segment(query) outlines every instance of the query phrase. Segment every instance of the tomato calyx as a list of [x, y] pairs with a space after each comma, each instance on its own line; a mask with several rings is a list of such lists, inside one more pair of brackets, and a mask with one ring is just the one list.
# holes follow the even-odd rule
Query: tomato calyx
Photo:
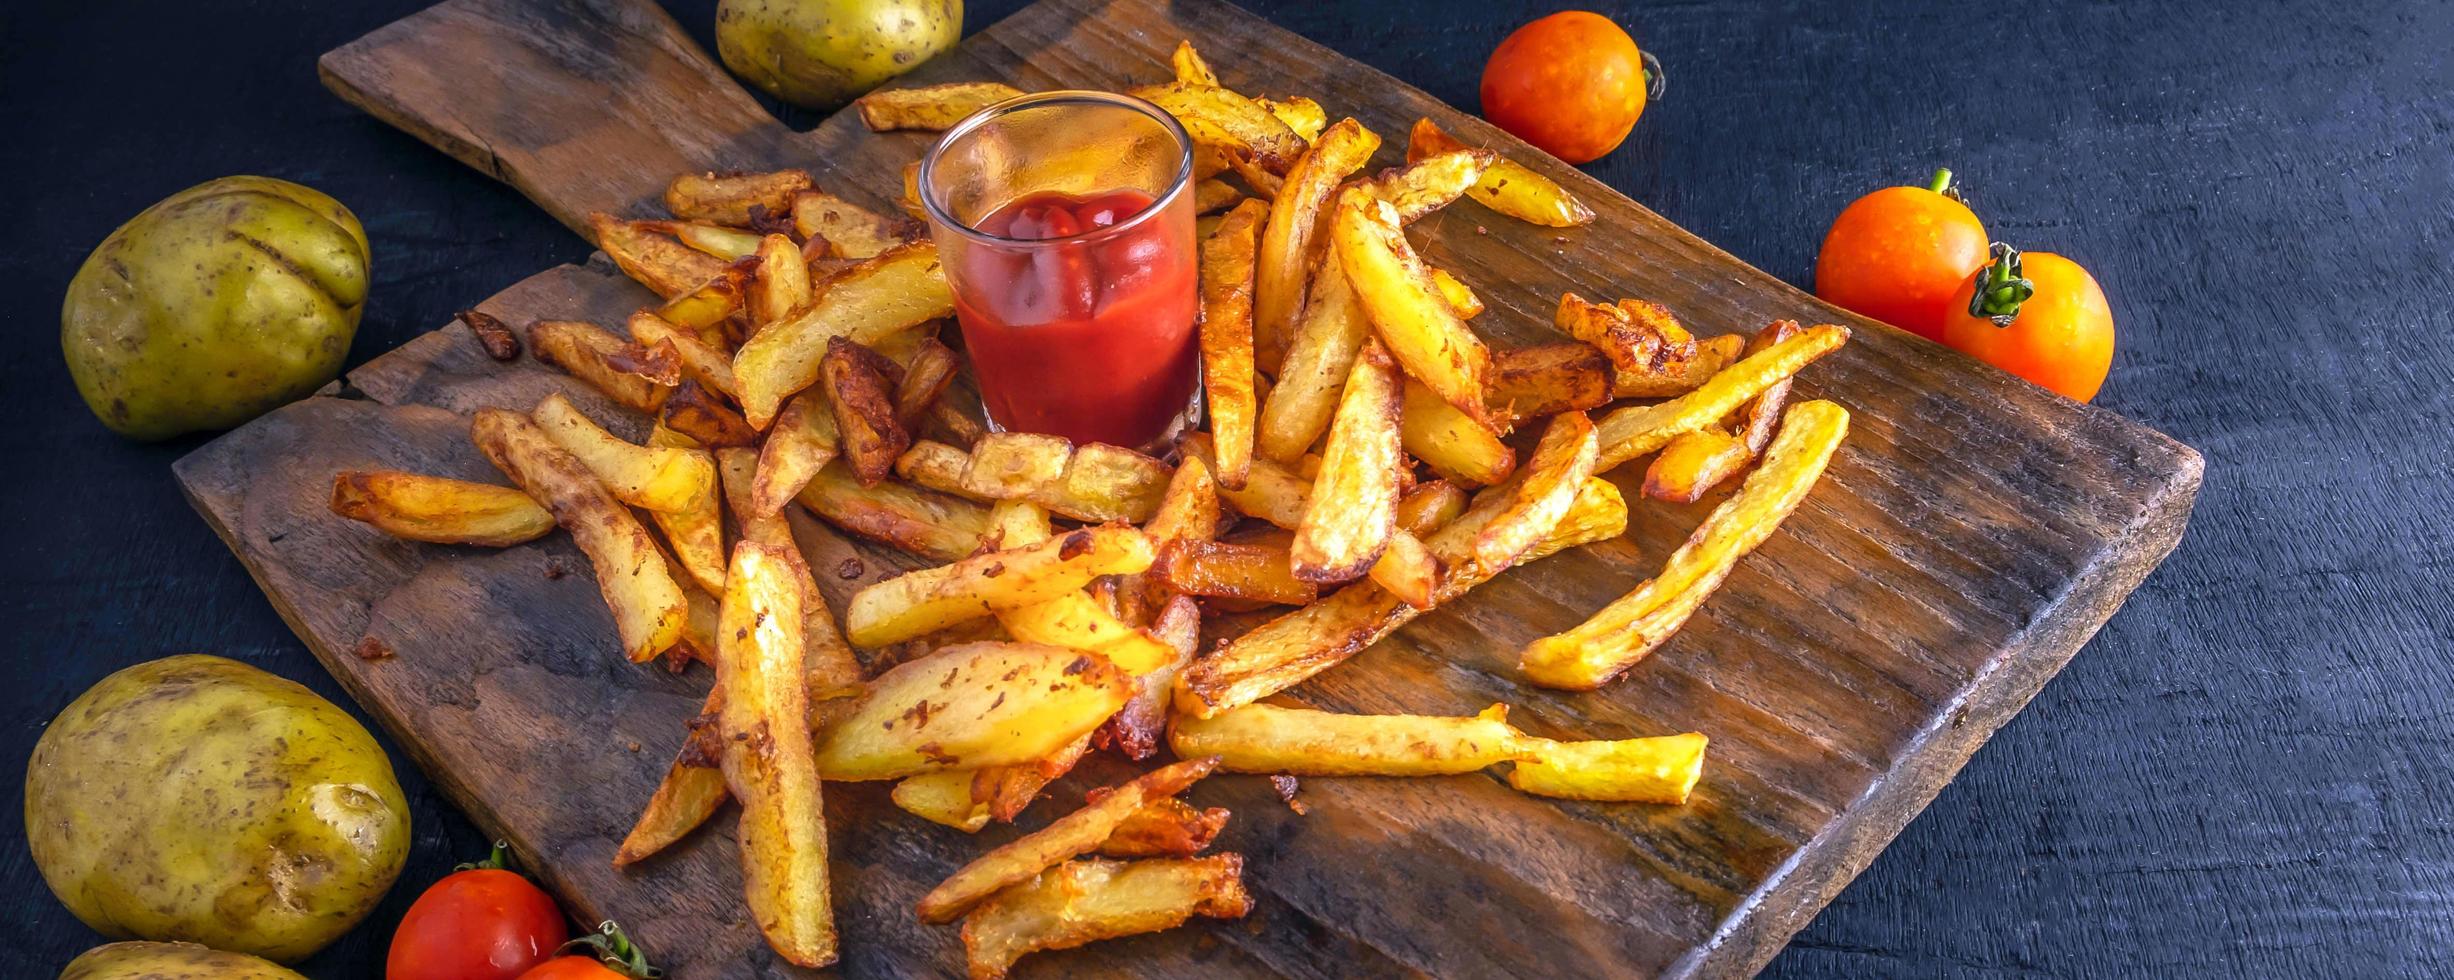
[[1646, 85], [1647, 102], [1658, 102], [1666, 90], [1666, 75], [1658, 58], [1649, 50], [1639, 50], [1639, 58]]
[[1990, 245], [1990, 263], [1976, 274], [1977, 285], [1971, 296], [1968, 313], [1973, 318], [1990, 320], [1997, 328], [2007, 328], [2012, 325], [2021, 305], [2035, 294], [2033, 282], [2023, 276], [2020, 252], [2004, 243], [1996, 242]]
[[644, 953], [637, 948], [613, 920], [605, 920], [595, 932], [572, 939], [557, 951], [559, 955], [592, 957], [609, 969], [634, 980], [657, 980], [664, 975], [662, 970], [648, 963]]
[[454, 872], [476, 870], [509, 870], [507, 848], [507, 842], [499, 840], [492, 842], [490, 855], [481, 861], [458, 864], [454, 868]]

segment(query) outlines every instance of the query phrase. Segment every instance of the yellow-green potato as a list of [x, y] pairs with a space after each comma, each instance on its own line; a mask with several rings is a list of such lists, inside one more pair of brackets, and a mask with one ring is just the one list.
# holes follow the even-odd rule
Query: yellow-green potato
[[113, 938], [186, 941], [292, 963], [316, 951], [356, 924], [392, 885], [407, 853], [409, 824], [403, 795], [384, 752], [354, 718], [301, 685], [224, 657], [182, 655], [135, 665], [103, 679], [64, 709], [38, 740], [27, 769], [24, 817], [33, 859], [57, 897], [84, 923]]
[[782, 100], [813, 109], [834, 109], [953, 45], [960, 37], [963, 17], [962, 0], [721, 0], [717, 12], [716, 35], [721, 59], [735, 74]]
[[127, 437], [146, 440], [233, 426], [315, 390], [338, 375], [359, 320], [368, 285], [368, 242], [351, 211], [324, 194], [297, 184], [265, 177], [237, 176], [213, 180], [170, 196], [119, 227], [90, 254], [68, 287], [62, 313], [62, 347], [75, 384], [91, 409], [107, 426]]
[[190, 943], [122, 942], [95, 947], [69, 963], [57, 980], [306, 980], [300, 974], [261, 958], [245, 954], [221, 951]]

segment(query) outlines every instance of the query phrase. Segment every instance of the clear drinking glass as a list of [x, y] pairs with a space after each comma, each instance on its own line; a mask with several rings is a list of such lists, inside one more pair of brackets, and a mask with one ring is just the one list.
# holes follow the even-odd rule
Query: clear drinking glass
[[993, 427], [1145, 449], [1159, 448], [1175, 437], [1198, 410], [1197, 274], [1190, 138], [1173, 116], [1142, 100], [1104, 92], [1056, 91], [1017, 98], [981, 111], [951, 128], [921, 160], [918, 189], [953, 292], [963, 336]]

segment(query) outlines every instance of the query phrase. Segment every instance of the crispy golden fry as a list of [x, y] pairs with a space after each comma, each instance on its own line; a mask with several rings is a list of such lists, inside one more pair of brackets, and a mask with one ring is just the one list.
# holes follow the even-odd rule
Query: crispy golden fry
[[455, 313], [455, 319], [464, 324], [491, 358], [499, 362], [509, 362], [517, 359], [521, 350], [521, 345], [516, 334], [496, 316], [473, 309]]
[[968, 453], [948, 445], [923, 441], [905, 452], [895, 463], [896, 473], [922, 486], [985, 501], [1028, 500], [1071, 519], [1089, 522], [1146, 520], [1156, 512], [1170, 473], [1162, 462], [1134, 451], [1097, 443], [1077, 447], [1063, 438], [1031, 433], [1003, 432], [984, 435]]
[[1150, 800], [1172, 797], [1216, 769], [1217, 759], [1188, 756], [1186, 761], [1166, 766], [1108, 790], [1074, 812], [1053, 821], [1048, 826], [988, 852], [956, 872], [919, 900], [915, 910], [921, 921], [938, 924], [954, 921], [975, 905], [1004, 889], [1027, 882], [1048, 868], [1097, 849], [1129, 817]]
[[1554, 322], [1563, 331], [1603, 352], [1619, 371], [1637, 373], [1657, 372], [1695, 355], [1695, 339], [1667, 311], [1657, 305], [1638, 301], [1624, 301], [1616, 305], [1593, 304], [1573, 292], [1562, 292]]
[[1661, 645], [1683, 625], [1745, 556], [1767, 539], [1811, 490], [1848, 429], [1848, 412], [1829, 401], [1809, 401], [1789, 409], [1761, 467], [1669, 557], [1662, 572], [1571, 630], [1535, 641], [1522, 652], [1520, 666], [1531, 682], [1546, 687], [1585, 690], [1599, 687]]
[[1098, 576], [1139, 572], [1149, 567], [1154, 557], [1150, 540], [1139, 531], [1119, 524], [1080, 529], [1025, 548], [992, 551], [943, 566], [919, 570], [866, 587], [854, 595], [846, 610], [846, 633], [857, 646], [872, 648], [912, 639], [956, 623], [1054, 599], [1081, 589]]
[[1846, 343], [1850, 333], [1846, 327], [1827, 324], [1812, 327], [1743, 359], [1686, 395], [1657, 404], [1614, 411], [1598, 421], [1602, 452], [1601, 469], [1607, 470], [1636, 457], [1658, 450], [1678, 435], [1712, 424], [1780, 381], [1793, 376], [1808, 363]]
[[839, 455], [839, 436], [835, 417], [821, 392], [813, 390], [792, 397], [778, 416], [757, 455], [756, 475], [747, 513], [762, 517], [778, 515], [818, 472]]
[[1213, 178], [1200, 181], [1194, 188], [1196, 215], [1207, 215], [1224, 211], [1237, 205], [1243, 197], [1242, 193], [1225, 181]]
[[1514, 789], [1536, 795], [1577, 800], [1684, 804], [1700, 776], [1708, 739], [1698, 732], [1678, 735], [1610, 741], [1559, 742], [1535, 739], [1532, 754], [1518, 759], [1506, 778]]
[[1207, 848], [1230, 818], [1230, 811], [1223, 808], [1197, 809], [1173, 796], [1149, 800], [1118, 824], [1107, 839], [1100, 844], [1097, 852], [1103, 856], [1121, 858], [1168, 857], [1190, 857]]
[[697, 381], [686, 379], [672, 391], [657, 414], [663, 427], [709, 447], [734, 447], [754, 445], [759, 440], [759, 432], [728, 404]]
[[1149, 101], [1175, 116], [1197, 143], [1217, 147], [1232, 159], [1242, 156], [1272, 174], [1285, 174], [1307, 147], [1306, 141], [1274, 113], [1249, 98], [1221, 87], [1178, 82], [1133, 89], [1129, 94]]
[[648, 220], [630, 222], [639, 230], [671, 236], [685, 245], [729, 263], [756, 255], [761, 245], [761, 235], [750, 230], [691, 221], [662, 221]]
[[[1592, 222], [1594, 213], [1557, 183], [1505, 157], [1495, 157], [1468, 193], [1493, 211], [1534, 224], [1550, 227], [1570, 227]], [[1419, 119], [1411, 130], [1407, 155], [1410, 163], [1438, 154], [1469, 149], [1427, 118]]]
[[581, 461], [560, 448], [526, 416], [497, 408], [478, 411], [472, 426], [472, 438], [489, 460], [530, 496], [546, 506], [592, 562], [626, 654], [634, 662], [645, 662], [670, 647], [681, 638], [687, 609], [683, 593], [644, 527], [614, 498]]
[[818, 470], [795, 499], [831, 524], [847, 532], [937, 560], [952, 561], [969, 555], [979, 548], [990, 521], [987, 509], [963, 499], [919, 489], [896, 481], [884, 481], [870, 488], [861, 485], [840, 459]]
[[504, 547], [538, 539], [555, 527], [554, 517], [526, 493], [513, 488], [389, 470], [365, 471], [349, 470], [336, 473], [329, 508], [334, 514], [365, 523], [397, 538], [435, 543]]
[[1623, 497], [1615, 483], [1595, 476], [1588, 479], [1578, 492], [1567, 513], [1553, 531], [1518, 559], [1516, 564], [1527, 564], [1574, 546], [1621, 537], [1626, 531], [1628, 511]]
[[669, 183], [664, 198], [667, 209], [677, 217], [740, 227], [754, 226], [763, 217], [784, 215], [794, 195], [813, 186], [809, 174], [798, 169], [771, 172], [722, 174], [715, 173], [683, 174]]
[[1511, 421], [1598, 408], [1613, 400], [1613, 370], [1606, 355], [1584, 343], [1552, 343], [1495, 352], [1486, 386], [1486, 403], [1497, 417]]
[[795, 230], [806, 239], [824, 239], [836, 257], [855, 260], [868, 260], [915, 239], [918, 230], [908, 222], [881, 215], [824, 192], [808, 191], [794, 196], [791, 207]]
[[897, 807], [924, 819], [968, 833], [974, 833], [986, 826], [990, 817], [988, 803], [974, 797], [972, 790], [974, 774], [963, 769], [915, 774], [900, 780], [891, 792], [890, 798]]
[[1209, 214], [1200, 216], [1196, 219], [1195, 236], [1197, 242], [1206, 240], [1216, 233], [1217, 229], [1223, 224], [1225, 214]]
[[1368, 570], [1372, 581], [1410, 606], [1426, 610], [1436, 603], [1441, 562], [1415, 535], [1397, 532], [1390, 537], [1388, 548]]
[[1498, 157], [1487, 150], [1458, 149], [1411, 160], [1407, 166], [1383, 172], [1365, 184], [1369, 192], [1392, 205], [1401, 223], [1409, 223], [1447, 206], [1472, 188]]
[[1281, 546], [1201, 540], [1178, 542], [1165, 549], [1156, 575], [1174, 591], [1189, 595], [1236, 599], [1275, 604], [1304, 605], [1318, 598], [1318, 585], [1294, 576], [1288, 548]]
[[718, 676], [721, 687], [722, 768], [727, 785], [743, 806], [737, 832], [746, 902], [771, 947], [790, 963], [814, 967], [832, 963], [837, 956], [827, 863], [828, 848], [818, 771], [813, 763], [804, 672], [805, 573], [798, 552], [744, 541], [734, 551], [720, 614]]
[[941, 396], [952, 383], [960, 367], [959, 357], [946, 345], [934, 337], [920, 337], [909, 358], [903, 360], [904, 374], [895, 391], [895, 413], [898, 420], [908, 431], [925, 422]]
[[[591, 323], [579, 321], [540, 320], [529, 327], [529, 345], [536, 358], [557, 366], [624, 407], [650, 414], [656, 413], [672, 391], [654, 364], [639, 362], [640, 348]], [[673, 369], [679, 370], [678, 355]]]
[[1317, 141], [1327, 125], [1325, 109], [1317, 102], [1307, 97], [1298, 95], [1277, 99], [1259, 97], [1253, 101], [1269, 111], [1307, 143]]
[[625, 441], [600, 427], [558, 392], [543, 398], [530, 414], [539, 428], [561, 448], [579, 460], [622, 502], [654, 511], [684, 512], [704, 509], [718, 494], [714, 461], [706, 451], [647, 447]]
[[1403, 387], [1400, 418], [1401, 442], [1406, 452], [1425, 463], [1442, 478], [1465, 486], [1486, 486], [1502, 482], [1516, 469], [1515, 451], [1486, 427], [1473, 420], [1418, 382], [1408, 381]]
[[1049, 756], [1092, 731], [1132, 695], [1132, 679], [1095, 654], [1035, 644], [981, 642], [952, 645], [899, 665], [872, 681], [863, 696], [826, 729], [815, 751], [820, 775], [829, 780], [895, 779], [923, 772], [1025, 763]]
[[1418, 484], [1402, 496], [1397, 506], [1396, 521], [1398, 526], [1416, 536], [1428, 535], [1453, 521], [1465, 511], [1469, 502], [1468, 494], [1447, 481], [1435, 480]]
[[1154, 618], [1148, 633], [1168, 645], [1172, 653], [1170, 661], [1135, 678], [1136, 693], [1099, 730], [1098, 744], [1111, 745], [1130, 758], [1143, 761], [1154, 754], [1166, 727], [1171, 696], [1177, 675], [1197, 656], [1200, 637], [1201, 613], [1192, 598], [1180, 595], [1172, 597]]
[[1261, 412], [1256, 443], [1260, 456], [1285, 463], [1300, 458], [1326, 430], [1355, 357], [1372, 333], [1345, 273], [1333, 254], [1324, 254], [1316, 264], [1310, 297], [1294, 323], [1270, 396]]
[[1127, 862], [1093, 859], [1076, 860], [1042, 872], [1036, 879], [1001, 892], [965, 919], [962, 930], [971, 980], [1002, 980], [1020, 957], [1036, 951], [1077, 947], [1098, 940], [1159, 931], [1179, 926], [1195, 915], [1232, 919], [1248, 914], [1252, 902], [1241, 881], [1242, 857], [1234, 853], [1198, 858], [1161, 858]]
[[1294, 577], [1313, 582], [1342, 582], [1362, 575], [1387, 550], [1394, 531], [1401, 459], [1398, 428], [1401, 380], [1394, 362], [1377, 341], [1368, 344], [1354, 362], [1323, 452], [1320, 472], [1290, 551]]
[[[1767, 449], [1778, 428], [1792, 385], [1792, 379], [1784, 379], [1771, 385], [1741, 408], [1737, 416], [1738, 433], [1745, 443], [1751, 455], [1760, 455]], [[1783, 320], [1767, 325], [1748, 340], [1747, 353], [1757, 353], [1798, 334], [1803, 328], [1795, 321]]]
[[[864, 675], [861, 663], [844, 638], [815, 583], [813, 576], [803, 582], [808, 594], [804, 631], [807, 683], [813, 699], [840, 696], [860, 683]], [[747, 449], [729, 448], [716, 451], [727, 505], [737, 520], [741, 538], [800, 554], [800, 547], [788, 519], [781, 514], [760, 516], [749, 513], [757, 466], [756, 453]]]
[[[1142, 527], [1164, 557], [1166, 547], [1179, 540], [1210, 540], [1219, 524], [1220, 506], [1216, 484], [1204, 459], [1187, 453], [1169, 480], [1161, 502]], [[1150, 622], [1177, 592], [1163, 575], [1147, 573], [1119, 578], [1118, 593], [1127, 615], [1137, 621]]]
[[1362, 189], [1350, 188], [1339, 197], [1332, 230], [1335, 251], [1374, 330], [1406, 372], [1477, 423], [1488, 419], [1481, 395], [1489, 359], [1487, 348], [1439, 293], [1427, 270], [1398, 229], [1394, 209]]
[[1177, 81], [1188, 84], [1215, 87], [1220, 85], [1218, 78], [1189, 40], [1181, 40], [1171, 55], [1171, 62]]
[[[750, 260], [727, 265], [723, 271], [684, 294], [673, 298], [650, 312], [668, 324], [690, 332], [708, 346], [725, 352], [729, 361], [731, 346], [725, 328], [728, 321], [745, 310], [746, 300], [758, 263]], [[727, 390], [730, 385], [728, 368]]]
[[[1324, 599], [1265, 623], [1191, 665], [1180, 678], [1175, 703], [1179, 711], [1206, 718], [1281, 691], [1353, 656], [1419, 614], [1423, 610], [1375, 582], [1353, 584]], [[1587, 493], [1596, 450], [1589, 428], [1556, 419], [1523, 472], [1511, 486], [1487, 492], [1468, 511], [1427, 538], [1424, 544], [1444, 567], [1432, 604], [1449, 601], [1531, 555], [1593, 540], [1556, 537]], [[1611, 490], [1608, 505], [1616, 505], [1618, 520], [1591, 514], [1575, 522], [1574, 532], [1624, 527], [1624, 508]], [[1488, 560], [1521, 540], [1527, 542], [1508, 563]]]
[[1216, 449], [1214, 476], [1226, 487], [1242, 486], [1251, 461], [1258, 408], [1255, 384], [1253, 297], [1257, 236], [1268, 205], [1250, 200], [1230, 212], [1220, 230], [1201, 243], [1199, 341], [1210, 428]]
[[745, 416], [752, 426], [763, 429], [781, 406], [783, 399], [817, 382], [820, 362], [831, 339], [841, 337], [867, 346], [952, 313], [952, 298], [933, 243], [918, 242], [896, 247], [853, 266], [818, 287], [810, 304], [797, 314], [766, 326], [741, 347], [735, 358], [735, 382]]
[[1444, 299], [1461, 318], [1471, 319], [1481, 314], [1485, 309], [1483, 302], [1466, 284], [1445, 270], [1433, 267], [1429, 271], [1433, 281]]
[[694, 582], [711, 593], [723, 589], [726, 564], [721, 505], [717, 494], [711, 493], [697, 508], [678, 511], [649, 511], [649, 515], [670, 543], [677, 562]]
[[902, 192], [896, 204], [911, 218], [917, 220], [926, 218], [926, 210], [922, 203], [918, 180], [919, 170], [919, 161], [915, 160], [904, 165], [902, 169]]
[[872, 91], [854, 102], [864, 124], [873, 132], [900, 130], [942, 131], [974, 113], [997, 103], [1026, 95], [1022, 90], [997, 82], [959, 82], [917, 87]]
[[660, 418], [653, 421], [648, 434], [642, 444], [650, 447], [663, 448], [701, 449], [709, 447], [697, 440], [670, 428]]
[[1315, 230], [1322, 226], [1321, 215], [1342, 180], [1365, 164], [1380, 145], [1380, 137], [1350, 118], [1329, 127], [1295, 163], [1269, 207], [1256, 252], [1251, 317], [1257, 362], [1264, 370], [1276, 371], [1290, 345], [1295, 321], [1304, 304], [1308, 275], [1313, 266]]
[[1180, 717], [1170, 730], [1170, 747], [1181, 757], [1216, 756], [1222, 769], [1233, 772], [1336, 776], [1359, 775], [1411, 776], [1467, 773], [1527, 755], [1531, 740], [1506, 724], [1506, 705], [1495, 704], [1478, 715], [1462, 718], [1409, 715], [1353, 715], [1255, 703], [1223, 711], [1209, 718]]
[[1646, 468], [1642, 491], [1647, 497], [1678, 503], [1695, 503], [1712, 489], [1744, 467], [1753, 457], [1742, 440], [1717, 426], [1707, 427], [1679, 435], [1665, 446]]
[[1618, 372], [1613, 380], [1613, 394], [1619, 398], [1664, 398], [1680, 396], [1694, 390], [1728, 367], [1739, 358], [1746, 339], [1736, 334], [1727, 334], [1697, 340], [1697, 352], [1684, 362], [1666, 365], [1658, 371]]
[[756, 253], [759, 266], [745, 303], [755, 325], [761, 326], [781, 320], [810, 301], [812, 288], [808, 264], [800, 249], [789, 237], [781, 234], [769, 234], [759, 242]]
[[732, 389], [731, 357], [725, 350], [710, 345], [697, 333], [683, 329], [664, 320], [651, 311], [642, 310], [632, 315], [628, 327], [634, 342], [650, 349], [673, 349], [681, 371], [705, 388], [730, 396]]
[[[683, 745], [634, 825], [619, 846], [612, 863], [618, 869], [642, 861], [685, 837], [712, 816], [731, 796], [719, 764], [723, 750], [719, 720], [721, 684], [711, 691], [701, 715], [691, 722]], [[720, 653], [710, 650], [711, 662]]]
[[820, 386], [825, 392], [834, 416], [842, 456], [863, 484], [873, 486], [893, 473], [894, 461], [911, 445], [912, 438], [897, 416], [894, 395], [895, 382], [900, 380], [901, 369], [878, 353], [843, 337], [831, 337], [820, 365]]
[[[1074, 591], [1043, 602], [999, 611], [996, 617], [1016, 639], [1096, 652], [1129, 674], [1138, 676], [1167, 665], [1175, 659], [1173, 648], [1119, 620], [1084, 592]], [[1052, 536], [1046, 510], [1026, 501], [1005, 501], [991, 511], [1001, 548], [1011, 550], [1040, 544]]]
[[974, 773], [972, 795], [988, 805], [992, 819], [1010, 824], [1046, 786], [1070, 772], [1088, 750], [1092, 735], [1085, 735], [1048, 757], [1030, 762], [983, 768]]
[[722, 273], [727, 262], [648, 229], [643, 223], [624, 221], [603, 213], [592, 213], [589, 219], [598, 247], [606, 252], [627, 275], [669, 300], [691, 292]]

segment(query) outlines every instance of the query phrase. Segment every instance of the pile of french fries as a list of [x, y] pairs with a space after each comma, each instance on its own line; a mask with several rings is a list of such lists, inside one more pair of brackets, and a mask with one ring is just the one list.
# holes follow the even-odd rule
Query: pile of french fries
[[[987, 428], [940, 327], [954, 307], [934, 246], [910, 217], [875, 214], [820, 189], [801, 171], [676, 177], [663, 220], [592, 219], [600, 247], [660, 299], [618, 331], [574, 320], [530, 324], [529, 349], [648, 422], [644, 442], [625, 441], [559, 394], [527, 411], [481, 410], [471, 436], [513, 488], [390, 471], [337, 473], [331, 509], [403, 539], [501, 548], [565, 527], [591, 561], [627, 657], [712, 664], [717, 679], [679, 754], [614, 860], [629, 867], [679, 840], [734, 798], [748, 908], [783, 958], [812, 967], [837, 959], [820, 793], [826, 782], [891, 780], [897, 807], [965, 833], [1012, 820], [1090, 750], [1178, 758], [967, 864], [918, 903], [924, 922], [960, 922], [973, 977], [1002, 977], [1020, 955], [1247, 911], [1238, 854], [1202, 856], [1229, 817], [1177, 799], [1212, 770], [1294, 776], [1459, 774], [1507, 763], [1506, 782], [1525, 793], [1580, 800], [1683, 803], [1702, 772], [1703, 734], [1561, 742], [1517, 730], [1501, 704], [1464, 717], [1336, 715], [1270, 699], [1510, 568], [1624, 532], [1629, 508], [1603, 472], [1649, 455], [1643, 492], [1678, 503], [1739, 483], [1657, 574], [1580, 625], [1522, 650], [1523, 678], [1555, 689], [1594, 689], [1659, 648], [1807, 495], [1846, 433], [1849, 413], [1829, 402], [1787, 403], [1791, 377], [1848, 339], [1846, 328], [1777, 322], [1747, 335], [1697, 336], [1655, 303], [1560, 295], [1557, 343], [1494, 351], [1469, 324], [1483, 309], [1466, 283], [1422, 261], [1404, 227], [1463, 198], [1527, 223], [1569, 228], [1593, 217], [1568, 191], [1527, 168], [1417, 122], [1400, 167], [1365, 175], [1382, 137], [1301, 97], [1263, 100], [1228, 90], [1188, 43], [1174, 51], [1174, 80], [1133, 91], [1177, 116], [1195, 139], [1201, 223], [1199, 343], [1209, 421], [1167, 457]], [[842, 531], [938, 563], [860, 589], [841, 610], [828, 609], [785, 517], [796, 504]], [[993, 82], [876, 92], [858, 104], [872, 130], [937, 130], [1019, 91]], [[1222, 641], [1216, 614], [1282, 608], [1272, 619]], [[502, 325], [472, 314], [469, 324], [499, 359], [519, 356]]]

